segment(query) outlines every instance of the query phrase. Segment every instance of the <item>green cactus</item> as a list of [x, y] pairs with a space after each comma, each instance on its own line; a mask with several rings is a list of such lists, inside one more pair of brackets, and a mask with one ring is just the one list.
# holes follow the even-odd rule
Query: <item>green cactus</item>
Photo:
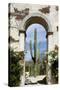
[[34, 63], [34, 76], [36, 76], [36, 67], [37, 55], [37, 30], [35, 28], [34, 33], [34, 55], [33, 57], [32, 46], [32, 41], [30, 39], [30, 52], [32, 59]]
[[33, 62], [36, 63], [37, 56], [36, 52], [37, 54], [37, 32], [35, 28], [34, 33], [34, 55], [33, 57], [32, 46], [32, 41], [30, 39], [30, 52]]

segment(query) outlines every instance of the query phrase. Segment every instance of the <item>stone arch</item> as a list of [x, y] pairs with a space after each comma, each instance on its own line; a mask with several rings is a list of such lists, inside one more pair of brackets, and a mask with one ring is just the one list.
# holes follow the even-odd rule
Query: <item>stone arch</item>
[[[47, 16], [44, 14], [40, 12], [41, 13], [28, 13], [30, 14], [26, 16], [22, 21], [20, 25], [20, 33], [24, 33], [26, 37], [26, 30], [29, 26], [30, 25], [36, 23], [40, 24], [45, 28], [46, 32], [47, 30], [46, 37], [49, 37], [47, 38], [48, 40], [48, 51], [52, 50], [53, 47], [52, 42], [53, 42], [52, 39], [53, 32], [52, 31], [52, 26]], [[51, 46], [52, 46], [52, 47], [51, 48]]]
[[[32, 13], [28, 15], [22, 21], [20, 26], [20, 35], [22, 33], [25, 35], [26, 34], [26, 29], [29, 27], [29, 25], [34, 24], [34, 23], [38, 23], [41, 24], [46, 30], [47, 31], [47, 37], [49, 37], [47, 38], [48, 39], [48, 51], [50, 51], [51, 50], [51, 46], [52, 46], [52, 34], [54, 33], [52, 32], [52, 28], [50, 23], [47, 17], [46, 17], [47, 16], [41, 13]], [[49, 69], [49, 72], [47, 67], [47, 71], [48, 71], [47, 73], [47, 82], [48, 84], [51, 84], [51, 69]], [[48, 60], [48, 64], [46, 65], [51, 66], [49, 60]], [[25, 37], [22, 41], [25, 42]], [[21, 45], [24, 45], [24, 43], [21, 42]], [[21, 36], [20, 36], [20, 39], [23, 38], [24, 36], [21, 37]], [[24, 66], [25, 66], [25, 61], [24, 61]], [[25, 67], [24, 67], [24, 71], [25, 71]], [[24, 73], [24, 77], [25, 77], [25, 73]], [[50, 74], [50, 77], [49, 74]], [[50, 58], [48, 57], [48, 58]], [[24, 41], [23, 40], [24, 40]], [[24, 47], [23, 48], [24, 48]], [[50, 68], [50, 67], [49, 67]], [[25, 79], [24, 79], [25, 80]]]
[[50, 23], [46, 16], [47, 15], [45, 15], [42, 13], [32, 13], [28, 15], [23, 19], [23, 20], [20, 26], [21, 30], [25, 31], [27, 28], [28, 27], [30, 27], [28, 26], [34, 23], [38, 23], [44, 26], [44, 27], [47, 31], [48, 32], [52, 32], [51, 24]]

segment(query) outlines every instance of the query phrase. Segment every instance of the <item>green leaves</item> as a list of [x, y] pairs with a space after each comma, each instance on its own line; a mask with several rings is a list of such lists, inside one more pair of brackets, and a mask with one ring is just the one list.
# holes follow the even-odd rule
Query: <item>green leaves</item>
[[58, 52], [52, 51], [50, 52], [49, 52], [48, 56], [49, 60], [51, 63], [52, 65], [56, 59], [57, 61], [58, 56]]
[[19, 63], [19, 62], [22, 58], [23, 54], [23, 51], [21, 55], [19, 54], [22, 52], [18, 53], [17, 53], [12, 50], [10, 50], [10, 57], [9, 61], [10, 59], [9, 63], [10, 61], [9, 68], [10, 68], [9, 71], [9, 86], [19, 86], [20, 84], [20, 77], [22, 73], [23, 68]]
[[[33, 54], [33, 52], [32, 52], [32, 41], [30, 40], [30, 54], [31, 54], [31, 56], [34, 63], [36, 63], [36, 59], [37, 59], [37, 30], [36, 29], [34, 30], [34, 46], [33, 47], [34, 47], [34, 54]], [[33, 55], [35, 55], [33, 56]]]
[[53, 83], [58, 83], [58, 47], [56, 45], [54, 50], [49, 52], [48, 55], [48, 62], [50, 63], [51, 67], [50, 67], [52, 75], [52, 79]]

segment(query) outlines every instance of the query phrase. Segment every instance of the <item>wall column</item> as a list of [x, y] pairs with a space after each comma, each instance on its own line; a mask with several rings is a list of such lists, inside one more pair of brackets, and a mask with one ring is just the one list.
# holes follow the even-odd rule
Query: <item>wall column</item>
[[[47, 84], [52, 84], [52, 80], [51, 69], [50, 57], [48, 55], [48, 59], [47, 68]], [[53, 50], [53, 32], [49, 32], [47, 33], [48, 39], [48, 53]]]
[[[23, 51], [24, 53], [25, 45], [25, 32], [23, 31], [19, 31], [19, 41], [20, 51]], [[21, 85], [19, 86], [24, 86], [25, 84], [25, 60], [23, 60], [23, 75], [21, 77]]]

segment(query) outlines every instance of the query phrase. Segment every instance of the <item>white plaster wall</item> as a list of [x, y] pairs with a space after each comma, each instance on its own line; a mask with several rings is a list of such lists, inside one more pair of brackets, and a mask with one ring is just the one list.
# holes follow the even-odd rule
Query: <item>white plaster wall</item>
[[58, 32], [59, 33], [60, 32], [55, 31], [57, 32], [54, 32], [53, 39], [53, 45], [56, 46], [54, 45], [60, 46], [58, 44], [60, 43], [58, 42], [59, 40], [58, 41], [59, 36]]
[[14, 42], [16, 43], [11, 43], [10, 45], [11, 49], [12, 47], [15, 52], [19, 52], [20, 50], [19, 46], [19, 42]]
[[19, 39], [19, 49], [20, 51], [24, 51], [24, 41], [25, 43], [24, 39], [24, 35], [25, 34], [21, 33]]
[[53, 45], [53, 35], [49, 35], [51, 36], [48, 36], [48, 52], [52, 51], [54, 46]]
[[[55, 44], [58, 44], [58, 32], [56, 31], [56, 27], [58, 24], [58, 10], [57, 12], [55, 8], [57, 7], [53, 5], [51, 6], [50, 7], [50, 13], [49, 14], [45, 14], [45, 15], [49, 21], [51, 25], [51, 29], [52, 27], [51, 32], [52, 30], [53, 34], [52, 36], [49, 36], [48, 40], [49, 38], [49, 43], [48, 44], [49, 50], [52, 50]], [[17, 29], [12, 29], [11, 27], [11, 36], [14, 37], [17, 41], [18, 39], [21, 41], [18, 43], [14, 43], [10, 45], [16, 50], [20, 50], [20, 51], [23, 50], [24, 52], [24, 36], [22, 33], [20, 36], [20, 38], [19, 38], [18, 33], [21, 28], [20, 27], [23, 21], [24, 20], [16, 21], [15, 22], [15, 18], [14, 16], [11, 20], [11, 25], [17, 27]], [[29, 8], [29, 14], [34, 13], [41, 13], [37, 10], [43, 8], [43, 7], [47, 7], [49, 5], [45, 6], [47, 5], [41, 5], [37, 4], [39, 5], [29, 4], [12, 4], [11, 7], [10, 11], [13, 12], [14, 12], [13, 6], [14, 7], [18, 8], [18, 10], [24, 10], [25, 8]], [[17, 49], [15, 49], [16, 46]], [[19, 48], [20, 49], [18, 49], [18, 48]]]
[[10, 30], [10, 36], [12, 36], [15, 40], [19, 40], [19, 31], [16, 29], [14, 28]]

